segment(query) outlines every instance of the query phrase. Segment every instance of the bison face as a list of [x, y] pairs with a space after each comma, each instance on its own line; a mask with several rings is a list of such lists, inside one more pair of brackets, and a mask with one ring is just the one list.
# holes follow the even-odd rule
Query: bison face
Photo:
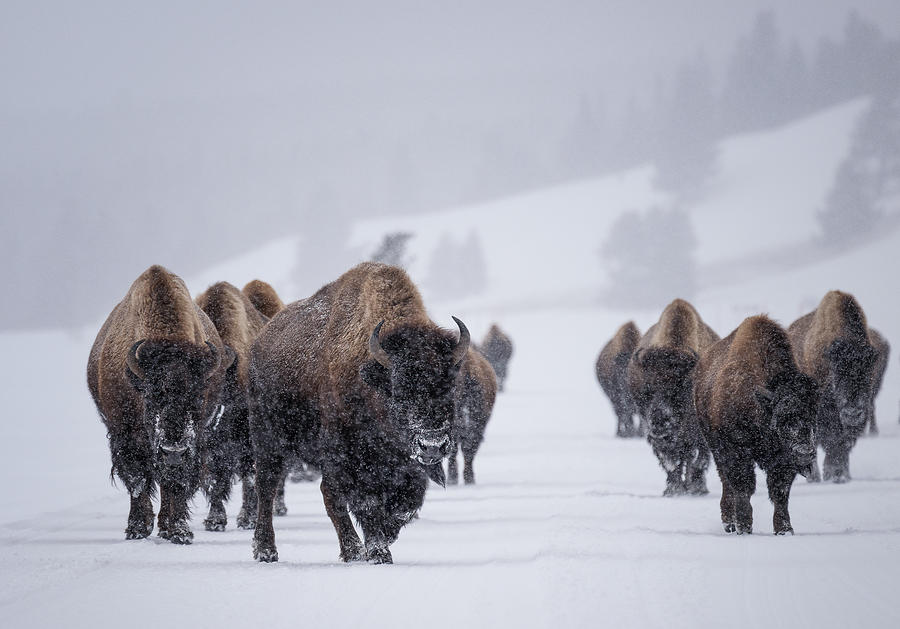
[[837, 339], [825, 350], [829, 368], [826, 386], [832, 396], [839, 413], [841, 424], [847, 427], [861, 428], [867, 420], [873, 392], [874, 370], [877, 354], [876, 350], [870, 345], [849, 342], [843, 339]]
[[758, 388], [756, 392], [757, 399], [764, 410], [770, 417], [770, 426], [798, 471], [806, 476], [812, 471], [816, 458], [816, 420], [819, 392], [816, 382], [805, 374], [799, 373], [792, 377], [783, 379], [771, 385], [768, 389]]
[[370, 339], [369, 348], [373, 358], [363, 365], [360, 372], [363, 381], [387, 397], [387, 424], [401, 445], [411, 458], [426, 466], [436, 466], [449, 452], [451, 423], [456, 411], [456, 390], [461, 364], [469, 345], [469, 334], [464, 324], [454, 317], [460, 329], [459, 340], [455, 342], [444, 333], [414, 328], [400, 328], [380, 339], [379, 334], [383, 321], [377, 325]]
[[143, 416], [154, 456], [158, 464], [164, 467], [183, 466], [197, 461], [198, 435], [202, 436], [203, 421], [217, 407], [221, 391], [221, 378], [213, 383], [212, 378], [224, 359], [233, 360], [234, 354], [230, 350], [223, 355], [211, 342], [202, 349], [192, 344], [154, 341], [139, 341], [133, 345], [127, 358], [127, 375], [131, 383], [142, 394], [144, 410]]

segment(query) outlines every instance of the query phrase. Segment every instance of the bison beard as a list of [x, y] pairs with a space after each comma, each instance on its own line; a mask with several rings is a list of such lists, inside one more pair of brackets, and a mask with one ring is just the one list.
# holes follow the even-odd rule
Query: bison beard
[[[254, 558], [265, 562], [278, 561], [272, 522], [272, 507], [278, 483], [289, 461], [298, 459], [321, 469], [323, 502], [338, 536], [342, 561], [366, 559], [374, 563], [391, 563], [390, 545], [396, 540], [401, 528], [415, 518], [424, 498], [429, 476], [443, 485], [442, 459], [447, 453], [456, 400], [460, 366], [468, 348], [469, 334], [459, 320], [459, 341], [427, 319], [419, 294], [402, 269], [368, 262], [355, 267], [311, 297], [289, 305], [272, 319], [252, 346], [250, 377], [250, 424], [257, 469], [258, 517], [253, 546]], [[351, 513], [363, 531], [365, 546], [361, 543], [351, 520]]]

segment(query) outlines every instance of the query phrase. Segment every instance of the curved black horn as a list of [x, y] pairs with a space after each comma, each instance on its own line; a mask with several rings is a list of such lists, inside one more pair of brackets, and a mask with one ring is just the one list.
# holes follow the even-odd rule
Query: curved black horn
[[469, 331], [463, 322], [453, 315], [452, 319], [456, 322], [460, 332], [458, 342], [454, 347], [452, 357], [454, 365], [459, 364], [465, 357], [469, 347], [470, 341], [470, 335]]
[[141, 346], [146, 340], [139, 340], [132, 345], [126, 356], [126, 362], [127, 366], [139, 379], [143, 380], [145, 377], [145, 373], [139, 362], [138, 352]]
[[369, 350], [373, 358], [383, 366], [389, 370], [391, 366], [391, 362], [390, 358], [386, 352], [381, 346], [379, 338], [379, 333], [384, 321], [383, 319], [382, 321], [378, 323], [369, 339]]
[[215, 344], [208, 340], [205, 341], [210, 350], [210, 361], [211, 365], [209, 368], [207, 373], [211, 373], [215, 371], [219, 366], [221, 361], [221, 353], [218, 349]]

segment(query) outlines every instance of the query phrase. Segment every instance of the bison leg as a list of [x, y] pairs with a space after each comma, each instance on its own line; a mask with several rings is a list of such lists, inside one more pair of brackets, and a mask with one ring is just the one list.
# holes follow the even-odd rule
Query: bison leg
[[773, 528], [776, 535], [793, 534], [788, 507], [789, 498], [791, 486], [796, 475], [792, 470], [777, 468], [766, 474], [769, 498], [774, 505]]
[[868, 413], [868, 431], [870, 435], [876, 436], [880, 433], [876, 422], [874, 398], [869, 402]]
[[257, 521], [254, 535], [253, 548], [253, 557], [260, 562], [278, 562], [278, 555], [275, 543], [273, 520], [273, 505], [279, 482], [283, 476], [284, 460], [280, 456], [271, 453], [257, 458], [256, 484], [257, 498]]
[[162, 529], [160, 535], [171, 542], [177, 544], [191, 544], [193, 539], [193, 533], [190, 528], [190, 513], [188, 503], [195, 492], [199, 483], [188, 482], [188, 487], [181, 479], [174, 481], [164, 478], [160, 480], [161, 494], [161, 503], [160, 516], [166, 516], [160, 523], [161, 530], [165, 521], [164, 535]]
[[153, 512], [150, 498], [153, 488], [153, 468], [146, 439], [142, 441], [140, 436], [110, 431], [110, 447], [113, 473], [121, 479], [130, 495], [130, 508], [125, 533], [126, 539], [141, 539], [149, 536], [153, 529]]
[[323, 472], [323, 477], [320, 487], [327, 513], [332, 522], [338, 537], [340, 552], [340, 559], [345, 562], [360, 561], [363, 557], [362, 545], [350, 518], [346, 501], [342, 497]]
[[727, 480], [720, 474], [722, 485], [722, 494], [720, 502], [720, 510], [723, 529], [726, 533], [736, 533], [736, 524], [734, 492]]
[[697, 447], [690, 453], [688, 462], [686, 468], [686, 491], [693, 495], [705, 495], [709, 493], [706, 481], [706, 475], [710, 459], [710, 451], [702, 437], [698, 442]]
[[734, 452], [722, 467], [722, 473], [732, 491], [732, 499], [734, 503], [734, 516], [735, 530], [739, 535], [752, 533], [752, 507], [750, 499], [755, 490], [755, 473], [753, 460], [745, 452]]
[[168, 487], [160, 485], [160, 507], [158, 515], [158, 536], [164, 539], [168, 539], [170, 535], [170, 524], [171, 498]]
[[231, 491], [232, 467], [229, 461], [223, 456], [216, 455], [211, 458], [207, 491], [210, 505], [208, 515], [204, 521], [204, 528], [209, 531], [224, 531], [227, 524], [227, 517], [224, 504], [228, 499]]
[[459, 449], [459, 443], [455, 433], [451, 439], [449, 446], [447, 474], [446, 482], [449, 484], [456, 485], [459, 481], [459, 475], [457, 457]]
[[126, 539], [142, 539], [147, 537], [152, 533], [154, 516], [149, 489], [144, 489], [136, 496], [132, 495], [130, 499], [130, 509], [128, 519], [128, 523], [125, 532]]
[[242, 478], [242, 505], [237, 517], [236, 523], [238, 528], [245, 529], [254, 529], [256, 525], [257, 511], [257, 496], [255, 486], [255, 473], [251, 472]]
[[396, 539], [399, 532], [399, 526], [391, 526], [388, 522], [389, 518], [379, 509], [373, 509], [356, 514], [364, 534], [365, 541], [366, 559], [369, 563], [378, 564], [393, 564], [392, 556], [389, 547]]
[[824, 480], [836, 483], [845, 483], [851, 480], [849, 469], [849, 449], [843, 442], [825, 445], [825, 455], [822, 474]]
[[275, 516], [285, 516], [288, 512], [288, 511], [285, 501], [285, 485], [288, 473], [286, 468], [282, 474], [275, 497], [273, 505], [273, 512]]

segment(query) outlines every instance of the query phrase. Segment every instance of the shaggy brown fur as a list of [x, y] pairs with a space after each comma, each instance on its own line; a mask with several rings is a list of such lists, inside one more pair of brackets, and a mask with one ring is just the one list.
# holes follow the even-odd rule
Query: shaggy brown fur
[[261, 280], [256, 279], [247, 283], [242, 290], [243, 294], [247, 297], [256, 309], [269, 319], [282, 310], [285, 306], [274, 289], [271, 285]]
[[616, 437], [633, 437], [646, 435], [645, 427], [635, 425], [633, 418], [635, 407], [627, 381], [627, 370], [628, 362], [640, 342], [641, 336], [639, 330], [632, 320], [620, 327], [610, 341], [602, 348], [595, 365], [595, 374], [604, 392], [610, 400], [617, 418]]
[[[277, 561], [272, 520], [272, 502], [278, 477], [291, 456], [321, 467], [323, 500], [338, 535], [341, 557], [345, 562], [365, 558], [377, 563], [391, 562], [389, 547], [403, 526], [414, 518], [423, 501], [429, 475], [443, 482], [442, 457], [447, 455], [461, 363], [468, 347], [468, 332], [460, 322], [460, 345], [451, 333], [440, 329], [429, 319], [417, 289], [402, 269], [372, 262], [355, 267], [307, 299], [289, 304], [269, 322], [251, 349], [251, 432], [256, 459], [259, 508], [253, 555], [261, 561]], [[365, 555], [349, 515], [354, 514], [365, 535]]]
[[[823, 298], [816, 310], [800, 318], [789, 326], [788, 332], [798, 366], [818, 383], [821, 392], [817, 421], [817, 437], [825, 452], [823, 471], [825, 479], [840, 483], [850, 480], [849, 453], [864, 430], [872, 407], [877, 352], [870, 341], [866, 318], [860, 305], [852, 295], [838, 291], [830, 291]], [[818, 480], [819, 475], [816, 469], [812, 479]]]
[[161, 489], [161, 504], [158, 521], [160, 535], [176, 543], [190, 543], [193, 536], [189, 526], [188, 501], [199, 486], [200, 470], [205, 451], [205, 422], [219, 405], [228, 354], [212, 322], [193, 302], [182, 280], [161, 266], [152, 266], [135, 280], [125, 297], [112, 311], [99, 332], [90, 353], [87, 369], [88, 386], [109, 435], [113, 473], [123, 481], [132, 497], [126, 539], [147, 537], [153, 529], [153, 513], [150, 499], [157, 481]]
[[513, 352], [513, 344], [510, 337], [501, 330], [496, 324], [492, 324], [487, 333], [483, 341], [477, 348], [488, 361], [495, 373], [498, 385], [499, 391], [503, 392], [505, 380], [507, 376], [508, 364]]
[[209, 428], [209, 454], [206, 469], [207, 484], [206, 488], [210, 504], [209, 514], [203, 523], [208, 531], [224, 531], [227, 524], [224, 502], [229, 498], [233, 476], [237, 475], [242, 481], [242, 506], [236, 522], [239, 528], [254, 528], [256, 513], [256, 499], [253, 475], [253, 455], [250, 441], [248, 413], [249, 405], [249, 368], [250, 346], [268, 320], [235, 285], [225, 282], [218, 282], [196, 297], [196, 303], [210, 318], [226, 346], [230, 347], [235, 353], [234, 363], [226, 373], [223, 399], [224, 409]]
[[487, 423], [490, 418], [497, 391], [497, 382], [494, 370], [486, 358], [473, 348], [470, 348], [462, 365], [461, 382], [457, 389], [456, 411], [451, 429], [451, 440], [448, 461], [447, 483], [458, 484], [457, 450], [462, 449], [464, 463], [463, 476], [465, 484], [475, 484], [475, 478], [473, 465], [475, 456], [482, 441]]
[[728, 337], [709, 346], [703, 351], [694, 372], [694, 400], [700, 427], [711, 450], [722, 482], [721, 517], [726, 532], [752, 533], [752, 510], [750, 499], [755, 490], [754, 462], [766, 471], [769, 496], [775, 507], [773, 524], [776, 535], [792, 532], [788, 506], [790, 489], [797, 472], [810, 473], [816, 453], [814, 432], [817, 401], [817, 387], [814, 381], [798, 370], [786, 332], [765, 315], [746, 318]]
[[869, 418], [868, 425], [870, 434], [877, 435], [879, 431], [877, 425], [875, 413], [875, 401], [883, 383], [884, 377], [889, 361], [890, 349], [890, 345], [886, 338], [875, 329], [869, 327], [869, 338], [870, 342], [877, 352], [877, 357], [875, 362], [873, 391], [869, 413]]
[[628, 376], [629, 387], [642, 421], [648, 425], [648, 440], [667, 475], [667, 485], [663, 495], [670, 496], [684, 493], [701, 494], [708, 493], [705, 477], [709, 462], [709, 451], [697, 425], [692, 396], [692, 371], [700, 352], [719, 339], [715, 332], [704, 323], [692, 305], [682, 299], [676, 299], [665, 308], [658, 322], [651, 327], [642, 338], [629, 363]]

